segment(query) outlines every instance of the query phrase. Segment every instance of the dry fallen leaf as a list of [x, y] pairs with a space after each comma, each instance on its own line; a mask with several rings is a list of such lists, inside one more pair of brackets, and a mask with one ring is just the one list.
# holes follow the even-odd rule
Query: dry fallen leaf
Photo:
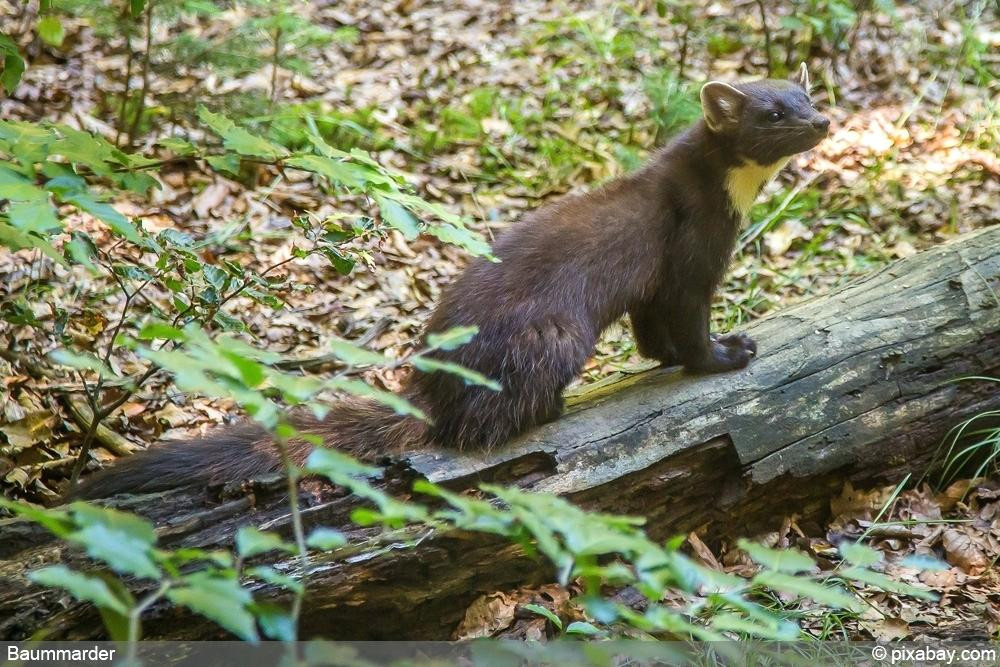
[[912, 633], [907, 622], [899, 618], [891, 617], [887, 617], [873, 623], [867, 623], [863, 624], [872, 634], [877, 641], [886, 642], [899, 640], [910, 636]]
[[942, 533], [942, 541], [948, 562], [961, 568], [966, 574], [973, 575], [981, 574], [989, 566], [989, 561], [972, 536], [963, 530], [956, 528], [949, 528]]
[[868, 490], [856, 490], [848, 480], [844, 485], [841, 495], [830, 500], [831, 513], [835, 517], [871, 519], [888, 501], [895, 489], [895, 486], [889, 486]]
[[712, 552], [697, 535], [695, 532], [690, 532], [687, 539], [695, 555], [701, 562], [705, 566], [718, 571], [722, 571], [723, 567], [717, 560]]
[[502, 592], [497, 592], [480, 596], [468, 607], [464, 616], [454, 634], [454, 638], [459, 641], [490, 637], [499, 631], [510, 626], [514, 619], [518, 601]]

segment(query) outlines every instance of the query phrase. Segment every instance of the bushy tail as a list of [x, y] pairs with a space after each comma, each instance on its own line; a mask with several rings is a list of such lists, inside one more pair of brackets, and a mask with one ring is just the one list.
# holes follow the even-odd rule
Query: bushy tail
[[[218, 429], [203, 439], [161, 443], [92, 475], [82, 482], [72, 497], [78, 499], [106, 498], [120, 493], [144, 493], [183, 487], [244, 480], [279, 471], [281, 467], [280, 456], [269, 433], [257, 424], [245, 423]], [[325, 446], [344, 451], [361, 459], [371, 460], [379, 456], [399, 454], [406, 448], [422, 444], [426, 437], [426, 424], [416, 419], [396, 414], [391, 408], [375, 402], [359, 399], [348, 399], [336, 405], [322, 421], [301, 414], [293, 416], [292, 421], [299, 430], [321, 436]], [[294, 441], [288, 444], [290, 456], [296, 464], [302, 464], [314, 446], [306, 442]]]

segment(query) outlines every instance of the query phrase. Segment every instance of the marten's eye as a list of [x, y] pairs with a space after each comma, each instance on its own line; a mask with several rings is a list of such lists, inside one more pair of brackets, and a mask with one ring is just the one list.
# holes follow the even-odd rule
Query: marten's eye
[[772, 122], [777, 122], [781, 120], [784, 116], [783, 112], [777, 111], [771, 111], [768, 115], [768, 119]]

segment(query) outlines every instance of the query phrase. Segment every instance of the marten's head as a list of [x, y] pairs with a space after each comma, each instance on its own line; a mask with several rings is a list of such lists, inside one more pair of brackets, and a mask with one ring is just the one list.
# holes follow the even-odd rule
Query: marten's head
[[809, 78], [804, 63], [800, 69], [797, 81], [767, 80], [731, 85], [715, 81], [705, 84], [700, 93], [705, 121], [709, 131], [725, 138], [738, 158], [751, 160], [760, 165], [770, 165], [791, 155], [811, 149], [827, 136], [830, 121], [814, 109], [809, 98]]

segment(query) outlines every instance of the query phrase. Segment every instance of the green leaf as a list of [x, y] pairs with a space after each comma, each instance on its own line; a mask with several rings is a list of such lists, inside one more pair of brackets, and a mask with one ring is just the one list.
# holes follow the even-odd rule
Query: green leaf
[[55, 362], [62, 365], [74, 368], [89, 370], [102, 374], [115, 376], [116, 374], [99, 359], [95, 356], [89, 353], [79, 353], [63, 348], [51, 351], [48, 356]]
[[65, 36], [64, 28], [61, 21], [57, 16], [49, 14], [40, 18], [36, 27], [39, 36], [43, 41], [52, 46], [61, 46]]
[[206, 264], [202, 268], [202, 272], [207, 282], [221, 292], [229, 280], [229, 275], [221, 269], [215, 266]]
[[951, 566], [946, 562], [938, 558], [932, 556], [921, 554], [912, 554], [900, 560], [900, 564], [906, 567], [912, 568], [924, 571], [944, 571], [950, 569]]
[[533, 612], [546, 618], [560, 631], [563, 629], [563, 624], [560, 618], [555, 613], [543, 606], [530, 603], [521, 605], [521, 608]]
[[54, 261], [62, 265], [66, 265], [65, 259], [51, 244], [35, 235], [24, 232], [9, 224], [0, 215], [0, 244], [15, 250], [21, 249], [36, 248]]
[[752, 584], [765, 586], [772, 589], [808, 598], [826, 606], [856, 610], [860, 608], [858, 600], [845, 592], [842, 588], [818, 583], [804, 577], [786, 574], [779, 572], [766, 571], [758, 574], [752, 579]]
[[334, 390], [342, 391], [358, 397], [369, 398], [392, 408], [397, 414], [414, 416], [419, 419], [425, 420], [426, 416], [424, 412], [401, 396], [395, 393], [376, 388], [360, 380], [336, 377], [327, 382], [327, 386]]
[[334, 339], [330, 341], [329, 345], [335, 356], [339, 359], [351, 365], [367, 365], [384, 366], [392, 361], [380, 353], [373, 352], [344, 340]]
[[483, 386], [496, 391], [501, 391], [502, 387], [499, 383], [478, 372], [454, 363], [442, 361], [427, 357], [417, 356], [411, 358], [411, 363], [418, 369], [425, 372], [443, 371], [462, 378], [467, 384]]
[[16, 201], [11, 204], [8, 213], [9, 220], [16, 227], [25, 232], [35, 232], [41, 235], [48, 235], [60, 231], [62, 227], [54, 208], [45, 198], [41, 200], [28, 202], [22, 201]]
[[270, 566], [259, 566], [250, 568], [245, 572], [248, 575], [273, 585], [284, 588], [298, 594], [304, 593], [304, 587], [300, 581], [282, 573]]
[[356, 476], [373, 478], [378, 477], [382, 474], [380, 469], [360, 463], [351, 456], [335, 450], [319, 447], [312, 451], [306, 461], [305, 467], [308, 472], [327, 476], [337, 483], [336, 480]]
[[479, 256], [490, 256], [490, 245], [482, 236], [463, 227], [449, 224], [436, 224], [428, 227], [428, 233], [447, 243], [461, 247], [473, 254]]
[[75, 194], [62, 198], [68, 203], [106, 223], [117, 235], [137, 244], [142, 244], [142, 239], [134, 224], [110, 205], [96, 200], [88, 194]]
[[75, 527], [74, 523], [66, 512], [61, 510], [40, 508], [29, 504], [0, 497], [0, 507], [8, 510], [15, 514], [40, 525], [56, 536], [63, 538], [70, 534]]
[[419, 234], [419, 223], [412, 213], [399, 203], [387, 197], [380, 196], [376, 196], [376, 201], [379, 207], [383, 220], [392, 227], [400, 231], [407, 240], [414, 240]]
[[799, 551], [791, 549], [777, 550], [768, 548], [756, 543], [741, 538], [738, 542], [738, 547], [748, 553], [755, 562], [765, 567], [779, 572], [794, 573], [809, 571], [815, 567], [815, 563], [810, 557]]
[[[130, 619], [128, 614], [123, 614], [116, 610], [99, 606], [98, 610], [104, 627], [112, 641], [128, 641], [130, 632]], [[134, 597], [121, 579], [108, 575], [98, 575], [107, 586], [113, 595], [117, 597], [130, 611], [135, 607], [136, 602]], [[141, 638], [141, 619], [138, 629]]]
[[220, 156], [209, 156], [204, 159], [212, 169], [221, 173], [230, 175], [235, 177], [239, 177], [240, 166], [241, 162], [239, 155], [235, 153], [227, 153]]
[[246, 387], [253, 389], [260, 387], [264, 382], [266, 376], [265, 367], [259, 363], [240, 354], [231, 350], [221, 348], [220, 352], [225, 359], [231, 363], [237, 372], [237, 376]]
[[184, 332], [177, 328], [162, 322], [149, 322], [144, 325], [137, 336], [141, 340], [153, 340], [160, 339], [164, 340], [181, 341], [187, 340]]
[[79, 526], [101, 525], [126, 534], [144, 544], [151, 546], [157, 542], [157, 536], [153, 524], [148, 520], [142, 517], [131, 513], [78, 501], [70, 505], [75, 520]]
[[56, 565], [39, 569], [29, 573], [28, 579], [37, 584], [51, 588], [61, 588], [68, 591], [76, 600], [90, 602], [99, 608], [106, 609], [121, 615], [127, 615], [129, 610], [126, 604], [114, 594], [103, 580], [70, 569], [63, 565]]
[[225, 147], [241, 155], [261, 157], [268, 159], [277, 159], [286, 155], [285, 149], [262, 138], [253, 135], [246, 130], [237, 126], [230, 120], [221, 114], [216, 114], [201, 106], [198, 112], [199, 118], [204, 122], [214, 131], [221, 136]]
[[0, 74], [0, 82], [8, 94], [13, 93], [21, 79], [25, 68], [25, 64], [14, 41], [7, 35], [0, 33], [0, 52], [3, 56], [3, 70]]
[[252, 526], [243, 526], [237, 532], [235, 541], [238, 554], [243, 558], [248, 558], [271, 551], [276, 550], [292, 553], [296, 550], [294, 546], [284, 541], [278, 534], [270, 532], [263, 532]]
[[320, 251], [330, 262], [333, 267], [342, 275], [347, 275], [354, 269], [355, 262], [341, 253], [335, 248], [328, 246], [322, 246]]
[[157, 140], [157, 144], [179, 156], [183, 156], [194, 155], [198, 153], [197, 147], [187, 140], [177, 137], [167, 137]]
[[780, 622], [775, 624], [766, 624], [743, 618], [735, 614], [725, 613], [720, 613], [713, 616], [711, 620], [711, 625], [715, 630], [733, 632], [763, 639], [782, 641], [793, 641], [799, 637], [799, 628], [793, 623]]
[[582, 621], [575, 621], [566, 626], [566, 634], [578, 634], [592, 636], [604, 635], [604, 632], [590, 623]]
[[362, 189], [370, 184], [387, 182], [386, 178], [373, 169], [351, 162], [314, 155], [306, 155], [289, 158], [283, 162], [287, 166], [319, 174], [325, 177], [332, 183], [356, 189]]
[[0, 165], [0, 199], [9, 199], [17, 201], [48, 201], [48, 193], [36, 185], [33, 180], [16, 170]]
[[129, 574], [140, 578], [159, 579], [162, 574], [150, 558], [151, 546], [121, 530], [112, 529], [104, 525], [96, 524], [88, 526], [69, 535], [67, 539], [82, 545], [90, 557], [103, 561], [113, 570], [121, 574]]
[[247, 607], [254, 602], [249, 592], [241, 587], [235, 580], [211, 575], [203, 572], [197, 572], [184, 578], [186, 585], [167, 591], [167, 597], [174, 603], [183, 606], [213, 621], [243, 640], [257, 642], [258, 636], [254, 619]]
[[296, 637], [295, 621], [289, 613], [274, 603], [255, 603], [249, 608], [257, 619], [264, 635], [271, 639], [288, 642], [295, 641]]
[[103, 176], [113, 177], [115, 165], [127, 166], [128, 160], [127, 156], [103, 138], [84, 131], [79, 130], [63, 125], [57, 125], [56, 129], [60, 137], [51, 147], [51, 153], [61, 155], [71, 162], [88, 166], [96, 173]]
[[935, 600], [939, 597], [933, 592], [891, 579], [883, 574], [859, 567], [852, 567], [841, 571], [840, 576], [846, 579], [859, 581], [884, 591], [904, 594], [923, 599]]
[[96, 245], [93, 240], [89, 235], [82, 231], [74, 230], [71, 235], [71, 239], [65, 247], [67, 254], [75, 262], [83, 265], [92, 270], [96, 271], [97, 266], [93, 259], [99, 254]]
[[306, 543], [311, 548], [326, 551], [334, 550], [346, 544], [348, 539], [340, 532], [334, 529], [321, 527], [314, 530], [308, 537]]
[[882, 553], [870, 547], [854, 542], [845, 541], [839, 545], [839, 551], [846, 561], [856, 566], [867, 567], [880, 563], [883, 559]]
[[243, 321], [233, 317], [220, 310], [221, 311], [216, 312], [213, 319], [225, 332], [242, 332], [247, 330], [247, 326]]
[[465, 326], [461, 327], [455, 327], [440, 333], [431, 333], [427, 335], [427, 345], [429, 349], [451, 350], [467, 343], [478, 333], [478, 327], [474, 326]]

